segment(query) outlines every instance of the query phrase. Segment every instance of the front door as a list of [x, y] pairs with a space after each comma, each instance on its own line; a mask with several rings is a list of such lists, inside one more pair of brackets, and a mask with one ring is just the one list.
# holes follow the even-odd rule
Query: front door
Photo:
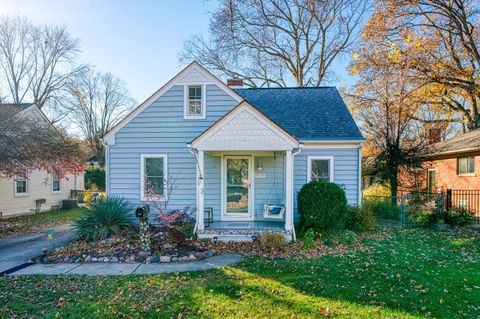
[[252, 156], [225, 156], [224, 158], [222, 175], [223, 179], [223, 203], [222, 207], [224, 220], [252, 220], [253, 218], [253, 168]]

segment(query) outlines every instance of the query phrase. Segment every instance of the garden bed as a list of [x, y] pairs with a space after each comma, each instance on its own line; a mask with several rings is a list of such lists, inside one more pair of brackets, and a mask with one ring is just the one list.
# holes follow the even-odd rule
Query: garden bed
[[270, 259], [312, 259], [333, 254], [342, 255], [352, 250], [361, 251], [367, 249], [363, 242], [367, 239], [378, 238], [384, 238], [387, 233], [383, 231], [355, 234], [353, 238], [341, 235], [327, 239], [315, 240], [309, 248], [305, 248], [303, 240], [273, 248], [264, 247], [259, 240], [252, 242], [214, 242], [210, 240], [188, 240], [177, 242], [170, 240], [165, 231], [159, 230], [152, 236], [151, 253], [145, 253], [140, 249], [137, 233], [132, 230], [106, 239], [94, 242], [76, 241], [68, 247], [58, 249], [39, 258], [35, 261], [42, 263], [133, 263], [140, 262], [147, 263], [184, 262], [204, 259], [216, 255], [227, 253], [237, 253], [247, 256], [259, 256]]

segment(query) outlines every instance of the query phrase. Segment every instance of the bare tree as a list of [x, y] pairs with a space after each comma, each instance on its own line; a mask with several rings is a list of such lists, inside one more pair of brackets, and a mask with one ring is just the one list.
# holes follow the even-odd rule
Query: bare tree
[[59, 102], [65, 111], [69, 120], [80, 130], [87, 141], [91, 149], [97, 156], [100, 162], [103, 164], [104, 156], [104, 149], [100, 139], [133, 108], [135, 101], [130, 95], [125, 83], [110, 73], [104, 73], [96, 72], [91, 69], [70, 80]]
[[20, 17], [0, 16], [0, 69], [2, 73], [0, 80], [0, 87], [3, 87], [8, 94], [3, 100], [15, 103], [20, 103], [26, 101], [33, 102], [41, 108], [62, 89], [67, 81], [73, 76], [83, 71], [85, 67], [77, 63], [80, 47], [79, 40], [72, 37], [64, 27], [41, 25], [36, 25], [25, 18]]
[[197, 34], [185, 41], [184, 49], [179, 58], [183, 62], [197, 61], [220, 75], [243, 78], [247, 86], [255, 87], [270, 86], [286, 86], [293, 81], [296, 86], [319, 86], [326, 78], [333, 62], [339, 55], [348, 50], [358, 37], [364, 15], [370, 7], [369, 0], [221, 0], [218, 9], [212, 13], [210, 25], [210, 36], [207, 41]]
[[57, 175], [62, 176], [68, 172], [75, 172], [80, 170], [79, 162], [83, 156], [77, 143], [63, 134], [48, 123], [46, 119], [35, 116], [21, 114], [18, 110], [16, 104], [0, 104], [0, 151], [0, 176], [5, 177], [10, 177], [16, 175], [22, 175], [32, 170], [39, 169], [55, 172]]

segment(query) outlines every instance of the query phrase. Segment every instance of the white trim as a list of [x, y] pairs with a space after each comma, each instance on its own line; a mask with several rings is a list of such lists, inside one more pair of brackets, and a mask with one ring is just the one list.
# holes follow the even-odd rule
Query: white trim
[[197, 62], [193, 61], [159, 89], [113, 127], [103, 138], [108, 145], [115, 145], [115, 134], [145, 109], [152, 104], [161, 96], [166, 93], [169, 89], [176, 85], [182, 85], [186, 84], [184, 80], [180, 79], [180, 76], [185, 73], [194, 68], [199, 72], [204, 75], [207, 80], [204, 84], [214, 84], [216, 85], [238, 102], [245, 100], [241, 96], [212, 74]]
[[[293, 137], [277, 125], [251, 105], [245, 101], [238, 105], [204, 132], [197, 137], [191, 144], [191, 148], [208, 151], [274, 151], [291, 150], [299, 147], [299, 142]], [[269, 145], [258, 145], [250, 141], [246, 141], [243, 146], [241, 146], [229, 140], [217, 142], [213, 145], [209, 145], [208, 140], [211, 137], [235, 120], [238, 115], [244, 112], [247, 112], [278, 137], [280, 139], [274, 142], [278, 145], [273, 145], [273, 143], [269, 143]]]
[[51, 173], [52, 181], [51, 194], [60, 194], [61, 192], [62, 187], [61, 186], [61, 180], [62, 179], [58, 178], [59, 185], [59, 188], [56, 192], [53, 188], [54, 186], [55, 178], [56, 174]]
[[311, 181], [311, 167], [312, 169], [311, 161], [314, 160], [329, 160], [329, 181], [332, 182], [334, 181], [334, 156], [308, 156], [307, 159], [307, 183]]
[[304, 145], [305, 150], [306, 149], [331, 149], [336, 148], [340, 149], [347, 148], [357, 148], [361, 147], [361, 146], [364, 141], [314, 141], [316, 142], [308, 141], [301, 141]]
[[104, 150], [105, 154], [105, 164], [104, 162], [105, 167], [106, 179], [106, 184], [105, 189], [107, 198], [110, 194], [109, 192], [110, 190], [110, 185], [109, 187], [110, 181], [109, 162], [109, 148], [108, 144], [105, 144]]
[[362, 146], [361, 144], [358, 150], [358, 197], [357, 204], [359, 207], [362, 203]]
[[[255, 216], [254, 211], [254, 170], [254, 155], [223, 155], [221, 161], [221, 221], [253, 221]], [[226, 159], [249, 159], [249, 168], [248, 177], [250, 186], [248, 192], [248, 216], [245, 214], [241, 214], [227, 213], [226, 208]]]
[[198, 155], [198, 159], [196, 173], [197, 171], [196, 195], [197, 193], [197, 216], [198, 220], [196, 222], [198, 230], [204, 230], [204, 182], [205, 178], [204, 169], [204, 152], [199, 150]]
[[[13, 182], [14, 188], [14, 197], [27, 197], [30, 195], [29, 192], [29, 181], [28, 176], [23, 179], [21, 179], [17, 180], [18, 177], [14, 177], [14, 184]], [[26, 183], [26, 192], [24, 193], [17, 193], [17, 182], [20, 181], [25, 181]]]
[[[168, 158], [167, 154], [141, 154], [140, 157], [140, 162], [141, 160], [140, 167], [140, 198], [142, 201], [146, 201], [144, 184], [145, 180], [144, 181], [145, 177], [144, 171], [145, 167], [145, 159], [148, 158], [163, 158], [163, 171], [164, 175], [163, 177], [164, 181], [164, 185], [166, 180], [168, 184]], [[164, 188], [164, 194], [162, 194], [161, 199], [163, 201], [167, 200], [167, 193], [165, 187]]]
[[293, 182], [294, 179], [293, 174], [293, 157], [292, 152], [293, 151], [289, 150], [285, 152], [285, 205], [286, 209], [285, 220], [285, 230], [289, 231], [293, 230], [293, 187], [294, 189]]
[[[201, 120], [206, 119], [206, 84], [202, 83], [187, 83], [189, 84], [184, 84], [184, 101], [183, 114], [183, 118], [187, 120]], [[199, 115], [190, 115], [188, 114], [189, 106], [189, 87], [191, 87], [192, 86], [200, 86], [201, 90], [201, 114]]]

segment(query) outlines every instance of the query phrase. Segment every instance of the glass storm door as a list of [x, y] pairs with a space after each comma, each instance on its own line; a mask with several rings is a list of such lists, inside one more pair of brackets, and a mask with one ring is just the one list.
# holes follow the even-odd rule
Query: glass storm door
[[252, 181], [252, 161], [251, 157], [231, 156], [233, 157], [225, 157], [224, 168], [224, 216], [235, 217], [239, 219], [247, 219], [252, 216], [251, 211], [252, 192], [253, 188]]

